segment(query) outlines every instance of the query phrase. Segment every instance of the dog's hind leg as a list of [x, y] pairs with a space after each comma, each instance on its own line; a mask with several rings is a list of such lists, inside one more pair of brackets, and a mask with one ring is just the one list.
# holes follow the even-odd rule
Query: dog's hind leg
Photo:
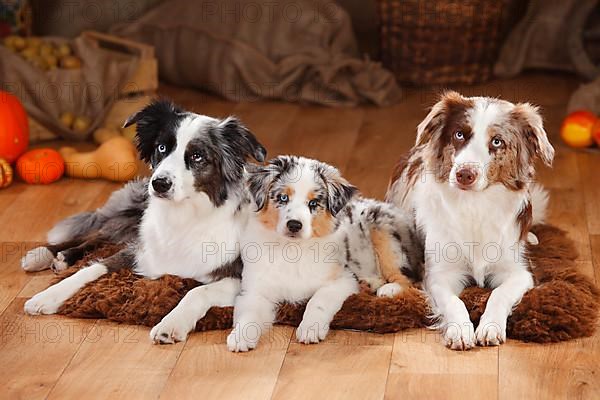
[[407, 289], [410, 285], [410, 281], [402, 272], [403, 263], [407, 262], [407, 258], [401, 249], [394, 249], [393, 240], [388, 233], [378, 229], [373, 228], [370, 232], [373, 245], [376, 255], [381, 274], [387, 283], [377, 289], [377, 295], [380, 297], [392, 297]]
[[54, 259], [55, 255], [47, 246], [40, 246], [35, 248], [28, 251], [21, 259], [21, 265], [22, 269], [28, 272], [35, 272], [45, 270], [51, 267]]
[[44, 270], [50, 268], [55, 272], [61, 271], [74, 264], [82, 258], [87, 253], [96, 249], [105, 242], [97, 235], [86, 237], [78, 237], [64, 242], [37, 247], [27, 252], [25, 256], [21, 259], [21, 265], [24, 270], [30, 272], [35, 272]]
[[[51, 267], [54, 272], [59, 272], [73, 265], [87, 254], [97, 249], [103, 245], [109, 243], [105, 240], [103, 240], [97, 235], [87, 239], [79, 244], [78, 245], [66, 248], [57, 252], [53, 261]], [[49, 248], [53, 248], [50, 244]]]
[[125, 248], [112, 256], [94, 263], [82, 269], [54, 285], [37, 294], [25, 302], [24, 309], [26, 313], [31, 315], [46, 314], [55, 314], [63, 304], [85, 285], [96, 280], [107, 273], [115, 271], [121, 268], [132, 267], [135, 261], [134, 255], [129, 248]]
[[[95, 249], [101, 243], [100, 239], [116, 243], [132, 240], [147, 201], [147, 179], [132, 181], [113, 193], [104, 205], [95, 211], [80, 213], [59, 221], [47, 234], [48, 244], [30, 250], [21, 260], [21, 265], [24, 270], [30, 272], [45, 270], [51, 267], [56, 270], [61, 270], [75, 263], [87, 252]], [[80, 246], [86, 242], [90, 242], [81, 248]], [[73, 250], [65, 253], [68, 248]]]
[[86, 241], [82, 238], [75, 238], [67, 241], [54, 244], [45, 244], [47, 245], [37, 247], [28, 251], [21, 259], [21, 267], [28, 272], [35, 272], [44, 270], [52, 267], [56, 257], [60, 252], [70, 248], [79, 246], [82, 242]]

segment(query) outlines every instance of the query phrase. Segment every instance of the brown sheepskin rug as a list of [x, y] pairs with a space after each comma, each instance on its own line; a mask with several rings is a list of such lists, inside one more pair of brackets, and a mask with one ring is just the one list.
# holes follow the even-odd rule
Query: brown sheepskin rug
[[[530, 246], [529, 250], [536, 286], [527, 293], [513, 312], [508, 322], [507, 333], [510, 338], [541, 343], [562, 341], [592, 335], [596, 326], [600, 301], [600, 292], [588, 278], [577, 271], [575, 261], [577, 254], [572, 242], [561, 229], [542, 224], [533, 229], [539, 240], [539, 246]], [[155, 280], [143, 279], [127, 270], [122, 270], [103, 277], [89, 284], [63, 305], [58, 313], [79, 318], [105, 318], [122, 323], [154, 326], [179, 302], [186, 292], [198, 285], [196, 281], [170, 276]], [[332, 322], [332, 328], [361, 330], [382, 333], [396, 332], [407, 328], [424, 327], [431, 323], [428, 319], [430, 311], [423, 293], [416, 288], [409, 290], [395, 298], [379, 298], [365, 291], [350, 297]], [[470, 286], [460, 294], [470, 313], [472, 320], [476, 325], [484, 309], [491, 290]], [[214, 307], [196, 326], [197, 331], [231, 328], [232, 324], [232, 307], [220, 308]], [[297, 326], [301, 320], [305, 305], [282, 304], [279, 310], [277, 320], [280, 324]], [[57, 279], [63, 279], [91, 260], [108, 256], [118, 250], [119, 246], [113, 244], [88, 255], [77, 265], [61, 273]]]

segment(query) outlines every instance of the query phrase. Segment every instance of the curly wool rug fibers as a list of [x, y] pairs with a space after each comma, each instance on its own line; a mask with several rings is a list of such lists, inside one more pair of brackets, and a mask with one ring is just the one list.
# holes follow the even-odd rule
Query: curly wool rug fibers
[[[588, 278], [577, 271], [575, 261], [577, 254], [572, 242], [561, 229], [547, 225], [539, 225], [533, 229], [539, 240], [539, 244], [528, 248], [535, 280], [536, 286], [525, 294], [522, 300], [514, 310], [508, 321], [507, 334], [510, 338], [541, 343], [562, 341], [592, 335], [596, 326], [600, 301], [600, 292]], [[143, 279], [126, 269], [104, 276], [86, 286], [62, 306], [58, 313], [79, 318], [105, 318], [122, 323], [152, 326], [158, 323], [181, 299], [190, 289], [198, 285], [196, 281], [169, 276], [154, 280]], [[428, 319], [430, 311], [423, 293], [416, 289], [411, 289], [394, 298], [379, 298], [365, 291], [350, 297], [332, 322], [332, 328], [361, 330], [382, 333], [396, 332], [409, 328], [424, 327], [431, 323]], [[492, 290], [468, 286], [461, 295], [473, 322], [477, 324]], [[232, 324], [232, 307], [219, 308], [214, 307], [197, 323], [196, 331], [231, 328]], [[300, 323], [305, 305], [282, 304], [279, 309], [277, 323], [296, 326]], [[119, 249], [119, 245], [109, 245], [89, 255], [75, 266], [61, 273], [57, 279], [64, 279], [91, 260], [111, 255]]]

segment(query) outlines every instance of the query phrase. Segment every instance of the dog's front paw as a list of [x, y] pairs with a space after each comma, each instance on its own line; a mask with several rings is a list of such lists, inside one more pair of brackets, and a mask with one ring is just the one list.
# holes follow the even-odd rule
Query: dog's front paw
[[50, 268], [54, 258], [53, 254], [47, 247], [41, 246], [28, 251], [25, 255], [21, 260], [21, 265], [22, 269], [28, 272], [35, 272], [44, 270]]
[[234, 352], [246, 352], [256, 348], [258, 341], [256, 340], [250, 340], [244, 336], [239, 329], [233, 329], [231, 333], [227, 336], [227, 346], [229, 351]]
[[65, 300], [63, 297], [62, 292], [54, 287], [51, 287], [37, 294], [25, 302], [24, 307], [24, 312], [30, 315], [52, 314], [56, 313]]
[[326, 338], [330, 328], [329, 323], [326, 322], [309, 319], [304, 318], [298, 327], [296, 331], [296, 337], [298, 342], [306, 344], [318, 343]]
[[470, 322], [456, 323], [451, 322], [446, 325], [443, 336], [446, 346], [453, 350], [469, 350], [475, 346], [475, 337], [473, 324]]
[[498, 346], [506, 341], [506, 320], [502, 318], [487, 317], [484, 313], [475, 332], [477, 343], [482, 346]]
[[161, 322], [152, 328], [150, 332], [150, 338], [154, 344], [173, 344], [177, 342], [185, 341], [188, 335], [188, 333], [194, 329], [196, 321], [192, 321], [183, 315], [175, 315], [171, 312], [161, 320]]
[[402, 292], [402, 286], [397, 283], [387, 283], [377, 289], [377, 296], [380, 297], [394, 297], [400, 293]]

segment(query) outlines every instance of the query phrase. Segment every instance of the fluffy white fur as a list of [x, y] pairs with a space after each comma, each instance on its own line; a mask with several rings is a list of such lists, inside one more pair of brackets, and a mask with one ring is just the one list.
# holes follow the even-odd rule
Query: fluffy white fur
[[215, 209], [207, 198], [199, 196], [195, 201], [191, 199], [175, 206], [167, 200], [151, 198], [140, 227], [141, 246], [137, 254], [136, 273], [151, 278], [156, 278], [168, 274], [194, 279], [205, 284], [189, 291], [178, 305], [151, 330], [150, 337], [154, 342], [169, 343], [184, 340], [196, 324], [212, 306], [232, 306], [239, 289], [239, 279], [229, 279], [212, 283], [211, 273], [226, 263], [233, 262], [239, 255], [239, 237], [245, 225], [248, 212], [247, 206], [241, 211], [237, 211], [240, 199], [230, 199], [222, 206]]
[[[302, 321], [296, 332], [297, 341], [305, 344], [316, 343], [325, 339], [332, 319], [348, 297], [358, 291], [358, 283], [352, 272], [340, 264], [340, 250], [343, 245], [343, 230], [337, 230], [328, 235], [317, 237], [312, 236], [312, 216], [307, 204], [310, 199], [309, 194], [322, 188], [316, 181], [312, 162], [303, 162], [289, 182], [294, 191], [287, 206], [280, 208], [275, 229], [270, 229], [261, 221], [258, 213], [254, 213], [250, 218], [245, 232], [241, 237], [242, 258], [244, 263], [241, 292], [235, 301], [234, 314], [234, 328], [226, 340], [229, 351], [244, 352], [255, 348], [261, 336], [274, 322], [278, 304], [282, 302], [299, 302], [309, 299]], [[302, 222], [302, 229], [292, 238], [285, 225], [290, 219]]]
[[411, 283], [403, 273], [417, 267], [418, 251], [412, 240], [410, 220], [401, 210], [389, 204], [356, 196], [356, 189], [346, 181], [334, 167], [318, 161], [301, 157], [279, 156], [264, 167], [259, 167], [249, 173], [249, 188], [258, 204], [259, 212], [251, 214], [246, 230], [241, 237], [241, 252], [244, 263], [241, 293], [236, 300], [234, 311], [234, 328], [226, 341], [231, 351], [247, 351], [256, 347], [262, 333], [270, 327], [274, 320], [277, 307], [281, 302], [295, 302], [308, 301], [302, 321], [297, 330], [297, 340], [302, 343], [316, 343], [326, 338], [331, 321], [349, 296], [358, 291], [358, 281], [364, 281], [379, 296], [396, 296]]
[[28, 251], [25, 256], [21, 260], [21, 266], [25, 271], [30, 272], [35, 272], [44, 270], [48, 268], [52, 264], [54, 259], [54, 255], [45, 246], [40, 246]]
[[235, 301], [234, 316], [234, 328], [226, 340], [230, 351], [247, 351], [256, 347], [261, 336], [274, 322], [278, 304], [282, 302], [300, 302], [310, 298], [301, 323], [296, 332], [298, 341], [306, 344], [318, 342], [325, 339], [332, 319], [347, 298], [358, 291], [358, 284], [351, 272], [345, 269], [335, 259], [327, 260], [331, 252], [330, 246], [336, 241], [334, 237], [301, 240], [285, 239], [280, 235], [267, 229], [259, 222], [252, 219], [242, 240], [244, 267], [241, 293]]
[[[169, 343], [184, 340], [200, 318], [213, 306], [232, 306], [239, 289], [239, 279], [229, 278], [215, 281], [212, 273], [220, 267], [234, 261], [239, 255], [239, 237], [245, 226], [249, 209], [247, 202], [242, 199], [244, 191], [241, 182], [239, 190], [230, 192], [226, 202], [217, 208], [205, 193], [194, 189], [194, 177], [185, 165], [184, 153], [189, 142], [208, 125], [218, 126], [219, 120], [208, 117], [191, 114], [183, 119], [176, 133], [177, 141], [176, 148], [153, 170], [153, 177], [168, 175], [173, 182], [172, 192], [169, 199], [154, 196], [152, 185], [149, 186], [150, 197], [139, 228], [139, 239], [135, 245], [135, 273], [153, 279], [169, 274], [194, 279], [205, 284], [189, 291], [179, 305], [151, 330], [150, 337], [154, 342]], [[108, 272], [108, 268], [100, 262], [87, 267], [36, 295], [25, 303], [25, 311], [29, 314], [55, 314], [59, 307], [85, 285]], [[65, 234], [55, 229], [50, 234], [50, 241], [64, 240]], [[26, 257], [49, 258], [47, 254], [36, 251]], [[36, 263], [30, 263], [34, 269]]]
[[[426, 232], [425, 249], [426, 268], [425, 288], [431, 297], [444, 332], [447, 345], [454, 349], [467, 349], [473, 347], [475, 343], [496, 345], [506, 341], [506, 320], [513, 307], [527, 290], [534, 285], [524, 253], [524, 244], [519, 241], [519, 228], [508, 215], [517, 215], [523, 202], [525, 194], [515, 194], [498, 185], [481, 192], [462, 192], [445, 184], [429, 180], [415, 186], [415, 206], [417, 223]], [[471, 276], [479, 286], [484, 286], [486, 277], [491, 279], [490, 283], [494, 289], [475, 335], [467, 310], [458, 296]]]
[[[424, 286], [429, 296], [446, 344], [450, 348], [460, 350], [470, 349], [475, 345], [498, 345], [506, 341], [506, 325], [508, 317], [525, 292], [534, 286], [525, 251], [525, 245], [517, 218], [526, 203], [530, 202], [533, 212], [533, 223], [541, 222], [545, 216], [548, 195], [541, 187], [527, 182], [522, 190], [512, 190], [497, 182], [488, 183], [486, 170], [494, 163], [491, 138], [499, 127], [507, 127], [512, 134], [520, 134], [520, 129], [530, 129], [537, 134], [537, 155], [547, 163], [552, 161], [553, 150], [547, 139], [536, 109], [527, 105], [519, 105], [526, 108], [533, 126], [524, 127], [508, 125], [508, 117], [516, 105], [500, 100], [477, 97], [468, 99], [473, 105], [467, 108], [464, 116], [459, 116], [473, 134], [466, 146], [453, 154], [453, 161], [448, 180], [442, 181], [436, 178], [437, 158], [431, 148], [438, 145], [444, 128], [444, 123], [438, 122], [429, 142], [424, 141], [433, 120], [443, 118], [444, 100], [437, 104], [419, 126], [417, 144], [413, 150], [412, 159], [425, 160], [423, 169], [413, 181], [405, 173], [391, 185], [387, 196], [389, 200], [415, 215], [415, 221], [425, 241], [425, 277]], [[463, 302], [457, 297], [471, 279], [481, 286], [487, 284], [494, 288], [476, 331]], [[457, 183], [456, 172], [465, 166], [478, 174], [471, 187], [466, 188]], [[450, 95], [453, 102], [465, 100], [456, 93]], [[532, 177], [534, 158], [527, 160]], [[531, 233], [527, 239], [535, 244], [538, 239]], [[520, 149], [523, 158], [525, 149]], [[428, 152], [435, 155], [428, 158]]]

